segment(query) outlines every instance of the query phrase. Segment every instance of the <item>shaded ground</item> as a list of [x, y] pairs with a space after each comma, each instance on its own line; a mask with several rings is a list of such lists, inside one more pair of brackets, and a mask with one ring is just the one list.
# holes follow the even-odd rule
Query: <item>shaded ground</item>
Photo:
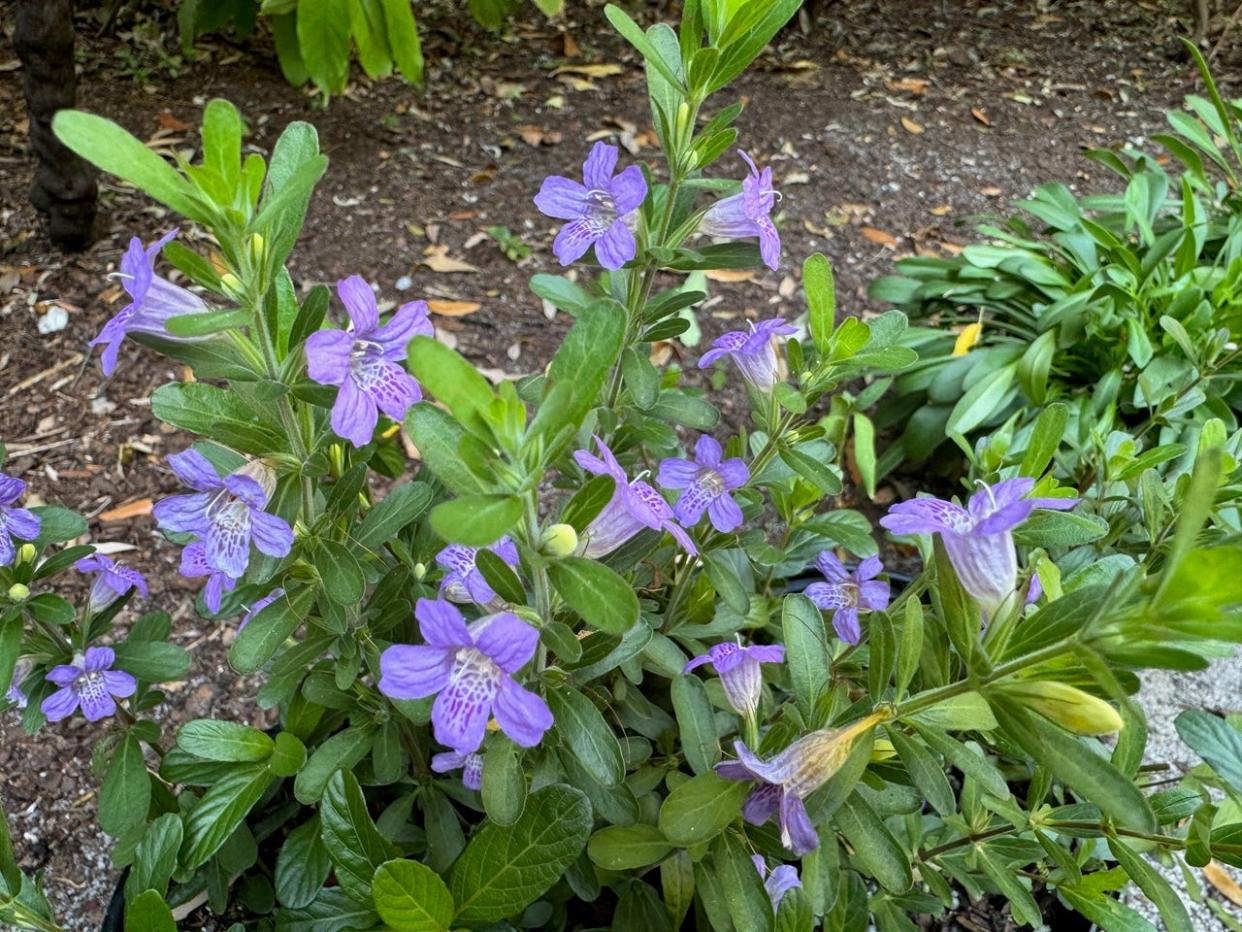
[[[178, 62], [171, 23], [122, 16], [116, 38], [97, 39], [94, 14], [80, 18], [81, 107], [109, 116], [160, 148], [195, 153], [194, 127], [210, 97], [225, 96], [241, 106], [254, 132], [248, 143], [265, 153], [287, 121], [311, 119], [332, 162], [293, 262], [299, 287], [359, 272], [379, 285], [383, 296], [480, 303], [477, 313], [437, 318], [444, 335], [480, 365], [519, 374], [542, 367], [569, 321], [548, 317], [524, 283], [536, 271], [556, 271], [550, 248], [554, 224], [536, 213], [530, 199], [547, 173], [575, 174], [592, 138], [619, 142], [638, 160], [656, 157], [639, 66], [629, 48], [604, 30], [600, 9], [573, 2], [567, 23], [525, 22], [500, 38], [455, 15], [422, 19], [429, 68], [426, 94], [396, 82], [358, 83], [326, 112], [281, 79], [271, 56], [220, 40], [205, 40], [193, 62]], [[797, 268], [805, 254], [824, 250], [838, 269], [840, 306], [851, 314], [865, 309], [864, 286], [903, 254], [954, 250], [970, 237], [961, 220], [1002, 206], [1042, 182], [1061, 179], [1080, 191], [1107, 187], [1105, 171], [1080, 156], [1083, 147], [1141, 143], [1195, 84], [1175, 37], [1186, 29], [1154, 5], [1121, 0], [1051, 3], [855, 0], [825, 6], [810, 37], [790, 28], [735, 90], [749, 102], [738, 124], [742, 142], [760, 163], [773, 164], [780, 189], [786, 268], [741, 282], [712, 282], [713, 300], [700, 318], [705, 339], [733, 326], [744, 315], [797, 314]], [[89, 252], [66, 258], [51, 251], [24, 196], [30, 177], [17, 63], [0, 50], [0, 317], [8, 338], [0, 344], [0, 437], [10, 445], [6, 471], [27, 478], [36, 496], [70, 505], [92, 516], [94, 537], [134, 545], [129, 560], [150, 575], [154, 605], [175, 612], [177, 640], [193, 649], [192, 678], [169, 703], [171, 721], [216, 713], [262, 723], [223, 658], [229, 631], [193, 618], [172, 548], [156, 535], [141, 503], [175, 486], [161, 460], [186, 442], [151, 419], [147, 397], [156, 386], [183, 373], [152, 354], [127, 347], [115, 378], [105, 382], [83, 345], [120, 306], [121, 289], [106, 278], [131, 234], [150, 239], [172, 225], [159, 207], [104, 179], [99, 239]], [[95, 826], [88, 750], [97, 732], [79, 720], [29, 740], [10, 719], [0, 723], [0, 781], [25, 867], [47, 870], [47, 887], [71, 930], [95, 928], [111, 888], [104, 841]], [[513, 262], [485, 228], [505, 226], [531, 253]], [[1221, 83], [1237, 92], [1239, 72], [1229, 47], [1218, 60]], [[66, 328], [42, 334], [37, 325], [56, 307], [69, 312]], [[467, 263], [476, 271], [437, 271], [445, 258]], [[132, 502], [137, 517], [109, 519], [109, 511]], [[0, 23], [11, 24], [11, 2], [0, 2]], [[729, 156], [717, 171], [740, 172], [741, 163]]]

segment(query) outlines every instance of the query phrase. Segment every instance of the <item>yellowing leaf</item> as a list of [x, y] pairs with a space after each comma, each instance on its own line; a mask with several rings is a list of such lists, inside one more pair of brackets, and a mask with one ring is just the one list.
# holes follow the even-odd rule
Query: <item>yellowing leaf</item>
[[150, 514], [153, 509], [153, 502], [151, 498], [145, 498], [126, 503], [115, 508], [104, 512], [99, 515], [99, 519], [104, 522], [116, 522]]
[[869, 226], [865, 226], [860, 229], [862, 234], [869, 242], [888, 247], [895, 247], [897, 243], [896, 237], [882, 230]]
[[982, 325], [979, 321], [965, 326], [958, 334], [952, 356], [964, 356], [980, 341], [982, 332]]
[[732, 283], [749, 281], [753, 280], [755, 274], [754, 270], [722, 269], [705, 271], [705, 277], [709, 280], [724, 283]]
[[426, 258], [422, 262], [433, 271], [440, 273], [455, 273], [478, 272], [478, 268], [465, 261], [448, 256], [448, 245], [434, 245], [428, 247], [425, 251]]
[[553, 72], [554, 77], [563, 74], [576, 74], [591, 78], [598, 78], [611, 76], [623, 73], [624, 69], [621, 65], [612, 63], [602, 63], [598, 64], [576, 65], [565, 65], [558, 68]]
[[1215, 861], [1211, 861], [1203, 869], [1204, 875], [1215, 888], [1235, 905], [1242, 906], [1242, 887], [1233, 878], [1230, 874]]
[[481, 304], [477, 302], [455, 300], [433, 299], [427, 302], [430, 311], [441, 316], [452, 317], [464, 316], [475, 312], [480, 309]]

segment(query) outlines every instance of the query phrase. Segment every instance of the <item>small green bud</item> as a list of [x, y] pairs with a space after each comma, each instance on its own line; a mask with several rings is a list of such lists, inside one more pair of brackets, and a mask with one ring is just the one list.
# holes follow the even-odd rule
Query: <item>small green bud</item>
[[250, 253], [253, 264], [257, 267], [262, 267], [265, 254], [265, 241], [261, 234], [256, 233], [251, 236], [249, 243]]
[[23, 543], [18, 550], [17, 559], [18, 563], [33, 563], [37, 555], [37, 549], [33, 543]]
[[9, 599], [15, 602], [24, 602], [30, 595], [30, 591], [29, 587], [21, 583], [14, 583], [8, 590]]
[[227, 272], [220, 277], [221, 285], [227, 295], [236, 300], [242, 300], [243, 296], [242, 284], [239, 278], [231, 272]]
[[540, 540], [540, 551], [548, 555], [558, 557], [570, 555], [578, 548], [579, 542], [577, 533], [571, 525], [563, 523], [558, 523], [548, 527], [542, 532]]
[[427, 572], [427, 568], [425, 564], [421, 562], [417, 562], [413, 568], [415, 579], [421, 581], [425, 576]]

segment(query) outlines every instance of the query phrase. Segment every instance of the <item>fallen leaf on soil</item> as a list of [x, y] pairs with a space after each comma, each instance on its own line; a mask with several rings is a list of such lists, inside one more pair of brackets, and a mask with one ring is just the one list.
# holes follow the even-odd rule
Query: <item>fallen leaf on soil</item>
[[971, 109], [971, 115], [979, 122], [986, 126], [990, 127], [993, 125], [992, 122], [983, 109], [976, 107]]
[[894, 247], [898, 244], [896, 237], [882, 230], [869, 226], [865, 226], [860, 229], [862, 234], [869, 242], [888, 247]]
[[151, 514], [153, 507], [153, 500], [149, 498], [144, 498], [124, 504], [100, 514], [99, 519], [104, 522], [115, 522], [127, 520], [132, 518]]
[[905, 78], [901, 79], [893, 79], [885, 80], [885, 85], [889, 90], [896, 91], [904, 91], [919, 95], [925, 94], [930, 82], [926, 79], [914, 78]]
[[710, 270], [705, 272], [705, 277], [709, 280], [722, 283], [732, 283], [749, 281], [753, 280], [755, 274], [753, 270], [721, 269], [716, 270]]
[[1001, 188], [994, 186], [985, 186], [980, 189], [981, 194], [987, 197], [998, 197], [1003, 193]]
[[439, 273], [455, 273], [478, 272], [478, 268], [468, 262], [448, 256], [448, 245], [437, 245], [428, 247], [425, 251], [426, 258], [422, 262], [433, 271]]
[[554, 109], [563, 109], [565, 105], [565, 99], [563, 95], [559, 94], [554, 94], [545, 101], [545, 106]]
[[909, 133], [917, 135], [924, 133], [924, 127], [915, 121], [907, 117], [901, 117], [900, 121], [902, 125]]
[[554, 70], [552, 75], [557, 76], [564, 74], [575, 74], [591, 78], [597, 78], [606, 77], [623, 73], [624, 69], [621, 65], [613, 63], [598, 63], [600, 64], [576, 65], [564, 65]]
[[427, 302], [428, 306], [432, 313], [448, 317], [455, 317], [468, 315], [480, 309], [481, 304], [477, 302], [454, 300], [433, 299]]
[[163, 129], [178, 132], [188, 132], [192, 127], [176, 117], [168, 110], [164, 110], [159, 113], [158, 120], [160, 125]]
[[807, 184], [810, 180], [809, 174], [805, 172], [793, 172], [781, 178], [781, 183], [786, 186], [800, 184]]
[[561, 132], [545, 130], [535, 125], [526, 124], [516, 127], [517, 132], [525, 143], [533, 147], [537, 147], [545, 144], [549, 145], [561, 142], [563, 137]]
[[1219, 892], [1236, 905], [1242, 906], [1242, 888], [1216, 861], [1210, 861], [1203, 869], [1203, 873], [1208, 880]]
[[930, 208], [930, 212], [935, 216], [944, 216], [950, 213], [951, 209], [951, 205], [947, 204], [943, 204]]
[[578, 58], [581, 53], [579, 45], [570, 33], [565, 32], [560, 35], [562, 43], [562, 52], [565, 58]]
[[556, 79], [566, 84], [576, 91], [590, 91], [598, 89], [596, 85], [588, 79], [571, 74], [560, 74]]

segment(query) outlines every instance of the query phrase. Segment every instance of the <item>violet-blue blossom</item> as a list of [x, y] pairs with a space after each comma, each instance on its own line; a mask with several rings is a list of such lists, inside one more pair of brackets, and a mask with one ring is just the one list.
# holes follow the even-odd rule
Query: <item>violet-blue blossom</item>
[[77, 561], [74, 565], [79, 572], [97, 574], [90, 591], [88, 602], [91, 612], [98, 612], [108, 607], [131, 590], [135, 590], [144, 598], [149, 598], [149, 589], [145, 577], [138, 571], [114, 561], [105, 554], [97, 553]]
[[783, 645], [757, 645], [743, 646], [731, 641], [713, 645], [706, 654], [696, 656], [685, 665], [683, 672], [688, 673], [700, 666], [710, 663], [718, 674], [727, 699], [737, 714], [747, 718], [753, 718], [757, 712], [762, 690], [761, 664], [783, 662], [785, 650]]
[[176, 336], [168, 332], [165, 324], [173, 317], [207, 312], [211, 309], [198, 295], [154, 273], [155, 261], [164, 246], [178, 234], [174, 229], [144, 249], [138, 237], [132, 237], [127, 250], [121, 259], [119, 277], [132, 302], [105, 323], [100, 332], [88, 345], [92, 347], [104, 344], [101, 365], [105, 376], [110, 376], [115, 370], [119, 349], [126, 336], [133, 332], [147, 333], [168, 340], [191, 342], [200, 339]]
[[692, 527], [698, 524], [706, 511], [713, 526], [721, 533], [730, 533], [743, 523], [743, 513], [730, 493], [746, 484], [750, 477], [750, 472], [744, 461], [738, 457], [724, 460], [722, 446], [711, 436], [704, 434], [696, 441], [694, 461], [668, 457], [659, 464], [658, 484], [671, 489], [685, 489], [674, 506], [674, 514], [683, 527]]
[[222, 478], [203, 454], [191, 448], [168, 457], [168, 462], [183, 483], [196, 491], [192, 494], [174, 495], [155, 504], [153, 512], [161, 528], [167, 531], [193, 533], [205, 543], [205, 565], [214, 573], [221, 573], [233, 580], [242, 577], [249, 563], [251, 544], [268, 556], [285, 557], [290, 551], [294, 540], [292, 528], [281, 518], [263, 510], [271, 493], [256, 477], [267, 479], [271, 475], [262, 464], [251, 464]]
[[698, 361], [698, 367], [703, 370], [725, 356], [731, 357], [746, 381], [758, 390], [765, 393], [771, 390], [777, 380], [779, 363], [775, 343], [775, 338], [796, 333], [798, 328], [787, 324], [780, 317], [750, 324], [750, 331], [732, 331], [714, 339], [712, 346]]
[[747, 153], [739, 150], [739, 154], [749, 167], [750, 173], [742, 180], [742, 192], [717, 201], [700, 220], [699, 231], [707, 235], [731, 238], [758, 237], [762, 259], [769, 268], [775, 271], [779, 266], [781, 247], [779, 235], [770, 216], [777, 198], [772, 181], [773, 174], [771, 167], [765, 167], [761, 172]]
[[235, 588], [237, 580], [224, 573], [213, 568], [208, 562], [205, 542], [196, 540], [183, 547], [179, 569], [180, 575], [189, 578], [207, 577], [208, 581], [202, 592], [204, 604], [211, 613], [219, 612], [224, 594], [231, 592]]
[[989, 620], [1017, 587], [1018, 567], [1012, 530], [1026, 520], [1034, 509], [1068, 510], [1078, 503], [1077, 498], [1027, 498], [1035, 483], [1032, 478], [1022, 477], [1000, 481], [994, 485], [981, 484], [980, 490], [970, 497], [966, 509], [953, 502], [932, 498], [920, 498], [893, 505], [879, 523], [894, 535], [940, 534], [952, 565], [963, 587], [980, 605]]
[[425, 301], [416, 301], [402, 305], [386, 325], [381, 326], [375, 294], [363, 278], [355, 275], [337, 282], [337, 290], [352, 323], [352, 330], [321, 330], [307, 337], [305, 348], [308, 377], [322, 384], [340, 386], [331, 414], [331, 425], [336, 434], [359, 448], [371, 441], [380, 411], [398, 421], [422, 397], [420, 385], [404, 368], [407, 344], [416, 336], [435, 336]]
[[[437, 564], [445, 571], [440, 584], [440, 594], [453, 602], [464, 603], [473, 602], [483, 606], [489, 605], [498, 597], [475, 564], [478, 549], [459, 544], [449, 544], [436, 555]], [[511, 567], [517, 566], [519, 559], [517, 548], [511, 538], [505, 536], [488, 548]]]
[[1029, 583], [1025, 600], [1026, 605], [1034, 604], [1042, 597], [1043, 593], [1042, 583], [1037, 573], [1033, 574]]
[[115, 699], [132, 696], [137, 690], [136, 679], [127, 672], [111, 669], [115, 661], [114, 651], [107, 647], [88, 647], [84, 655], [75, 655], [73, 664], [55, 666], [45, 678], [60, 687], [43, 701], [40, 708], [50, 722], [57, 722], [71, 715], [80, 707], [87, 720], [94, 722], [114, 714], [117, 708]]
[[476, 752], [462, 753], [456, 751], [436, 753], [431, 759], [430, 764], [431, 769], [438, 773], [445, 773], [458, 769], [462, 769], [462, 782], [466, 788], [477, 791], [481, 790], [483, 773], [484, 759], [482, 755]]
[[645, 528], [668, 531], [689, 554], [697, 553], [694, 543], [675, 519], [674, 511], [655, 488], [640, 479], [630, 480], [610, 450], [597, 435], [595, 441], [601, 456], [596, 456], [583, 448], [575, 452], [574, 459], [584, 470], [595, 475], [609, 475], [615, 480], [615, 489], [609, 502], [584, 530], [581, 537], [585, 542], [583, 556], [599, 557], [610, 553]]
[[381, 654], [379, 690], [393, 699], [418, 699], [438, 693], [432, 708], [433, 733], [437, 741], [463, 754], [475, 751], [481, 746], [489, 718], [494, 715], [502, 731], [521, 747], [535, 747], [553, 722], [551, 711], [542, 697], [520, 685], [513, 677], [533, 656], [538, 644], [539, 632], [512, 612], [490, 614], [467, 625], [458, 609], [448, 601], [419, 599], [415, 613], [425, 645], [392, 645]]
[[[281, 587], [277, 587], [267, 595], [254, 602], [246, 611], [238, 626], [238, 632], [245, 628], [259, 613], [285, 595], [285, 590]], [[218, 608], [212, 610], [217, 612]]]
[[789, 890], [802, 887], [802, 885], [797, 868], [788, 864], [781, 864], [769, 872], [764, 857], [755, 853], [752, 857], [752, 862], [763, 881], [774, 911], [778, 910], [780, 902]]
[[861, 639], [860, 614], [864, 612], [879, 611], [887, 608], [890, 598], [889, 583], [874, 578], [884, 569], [877, 555], [864, 559], [852, 574], [831, 551], [824, 550], [816, 559], [816, 566], [828, 581], [813, 583], [807, 587], [804, 594], [821, 610], [833, 612], [833, 628], [844, 643], [855, 644]]
[[5, 694], [5, 700], [18, 709], [25, 709], [28, 704], [28, 697], [23, 687], [24, 682], [33, 668], [33, 662], [28, 658], [23, 657], [18, 660], [15, 666], [10, 684]]
[[24, 480], [0, 474], [0, 566], [7, 566], [13, 563], [17, 550], [14, 539], [29, 541], [34, 541], [38, 536], [41, 526], [41, 519], [28, 509], [13, 506], [25, 493], [26, 485]]
[[562, 176], [550, 176], [545, 179], [534, 201], [539, 210], [549, 217], [568, 221], [555, 238], [553, 250], [561, 265], [568, 265], [582, 257], [593, 244], [599, 265], [611, 270], [619, 269], [636, 256], [637, 244], [628, 221], [646, 198], [647, 186], [640, 167], [632, 165], [614, 176], [619, 153], [618, 148], [598, 140], [583, 165], [583, 184]]

